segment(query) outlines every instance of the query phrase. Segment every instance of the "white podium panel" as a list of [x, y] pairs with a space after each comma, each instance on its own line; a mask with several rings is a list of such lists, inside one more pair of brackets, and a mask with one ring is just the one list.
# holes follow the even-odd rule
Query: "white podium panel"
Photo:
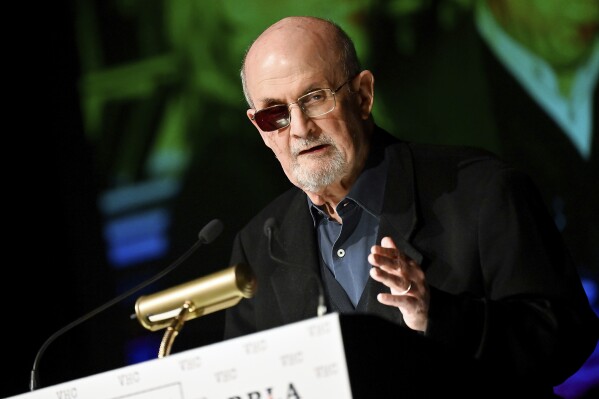
[[343, 399], [352, 397], [341, 328], [338, 314], [334, 313], [319, 317], [171, 355], [164, 358], [151, 360], [26, 393], [11, 397], [23, 399], [244, 399], [328, 398]]

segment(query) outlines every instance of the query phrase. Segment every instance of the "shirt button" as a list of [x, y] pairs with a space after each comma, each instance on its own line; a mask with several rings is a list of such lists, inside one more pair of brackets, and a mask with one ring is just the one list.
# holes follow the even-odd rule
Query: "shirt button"
[[338, 249], [337, 252], [337, 256], [341, 258], [345, 256], [345, 250], [343, 249]]

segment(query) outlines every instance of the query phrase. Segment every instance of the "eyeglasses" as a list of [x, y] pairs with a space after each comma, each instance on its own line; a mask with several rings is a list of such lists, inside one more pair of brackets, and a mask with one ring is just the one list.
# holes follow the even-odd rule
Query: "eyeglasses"
[[290, 108], [292, 105], [297, 104], [304, 114], [311, 118], [321, 116], [331, 112], [335, 109], [336, 103], [336, 98], [335, 94], [346, 84], [352, 80], [350, 78], [334, 90], [328, 88], [324, 89], [319, 89], [308, 93], [298, 98], [296, 102], [276, 105], [261, 109], [255, 113], [251, 119], [256, 121], [256, 123], [261, 130], [267, 132], [273, 131], [287, 127], [290, 123], [291, 119]]

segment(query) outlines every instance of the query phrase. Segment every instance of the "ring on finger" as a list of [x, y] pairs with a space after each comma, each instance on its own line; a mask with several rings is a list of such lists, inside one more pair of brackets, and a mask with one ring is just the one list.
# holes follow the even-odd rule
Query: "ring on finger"
[[412, 285], [412, 283], [410, 280], [408, 287], [403, 291], [398, 294], [399, 295], [405, 295], [409, 293], [411, 289]]

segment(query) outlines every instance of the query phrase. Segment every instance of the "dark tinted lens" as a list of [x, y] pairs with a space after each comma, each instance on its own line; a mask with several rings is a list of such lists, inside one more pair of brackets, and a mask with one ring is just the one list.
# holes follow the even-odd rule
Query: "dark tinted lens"
[[289, 123], [289, 114], [288, 109], [286, 105], [279, 105], [277, 106], [269, 107], [261, 110], [257, 112], [254, 116], [256, 122], [260, 129], [264, 131], [272, 131], [280, 129], [286, 127]]

